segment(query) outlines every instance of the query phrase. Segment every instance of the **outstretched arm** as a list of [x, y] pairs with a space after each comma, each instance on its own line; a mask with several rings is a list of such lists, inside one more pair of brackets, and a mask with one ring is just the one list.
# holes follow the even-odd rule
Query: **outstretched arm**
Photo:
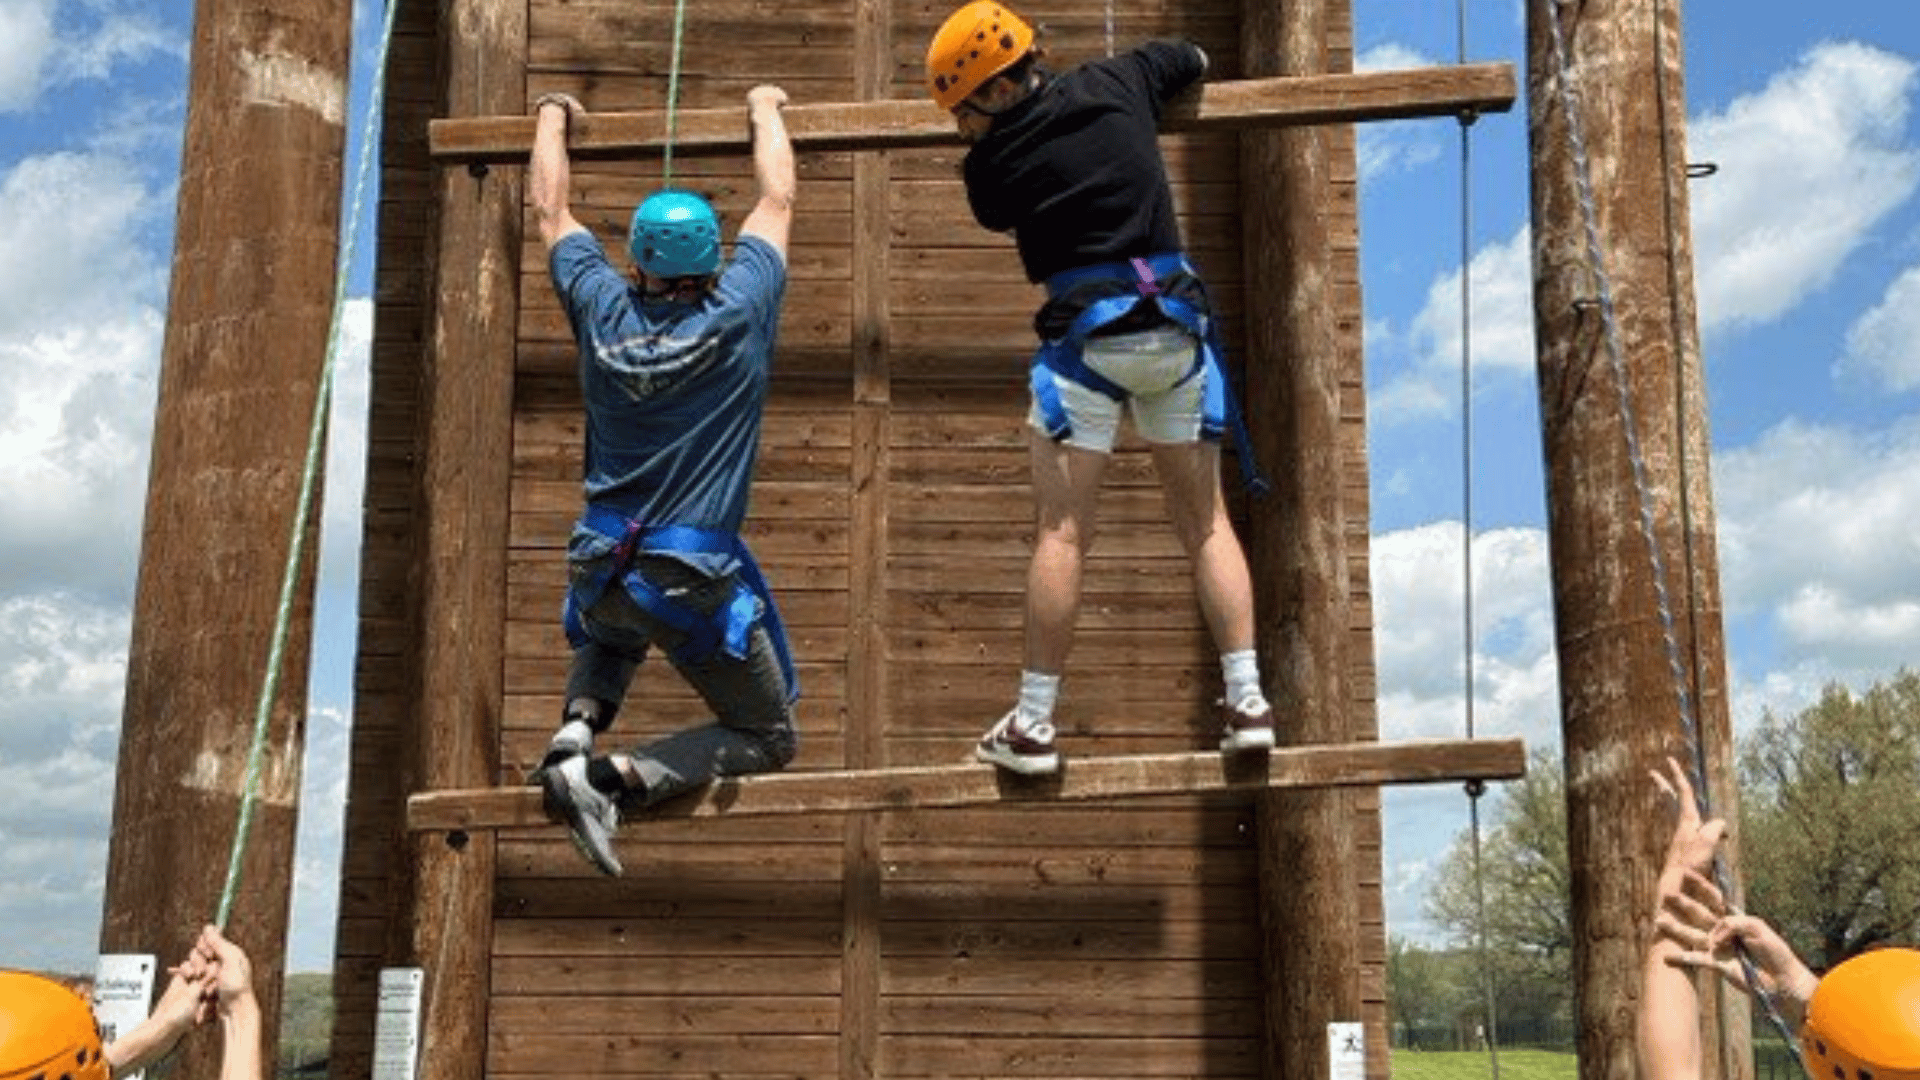
[[1666, 775], [1652, 774], [1661, 792], [1677, 803], [1678, 816], [1658, 883], [1655, 920], [1658, 931], [1643, 960], [1643, 979], [1636, 1030], [1636, 1044], [1641, 1080], [1699, 1080], [1703, 1075], [1699, 1032], [1700, 1002], [1692, 972], [1673, 963], [1686, 950], [1667, 931], [1677, 908], [1700, 905], [1687, 894], [1690, 880], [1705, 880], [1701, 873], [1712, 865], [1715, 847], [1726, 830], [1724, 820], [1702, 821], [1689, 779], [1680, 765], [1668, 758]]
[[212, 992], [213, 973], [195, 951], [180, 965], [170, 969], [169, 984], [147, 1020], [113, 1041], [104, 1049], [110, 1069], [116, 1076], [146, 1068], [170, 1053], [184, 1034], [210, 1013], [208, 999]]
[[760, 237], [775, 248], [784, 259], [787, 252], [797, 181], [794, 155], [781, 112], [788, 99], [785, 91], [775, 86], [761, 85], [748, 93], [749, 118], [753, 134], [753, 160], [759, 195], [756, 205], [742, 224], [741, 234]]
[[1749, 994], [1755, 993], [1735, 949], [1744, 949], [1759, 983], [1759, 991], [1770, 997], [1791, 1029], [1799, 1030], [1819, 980], [1771, 925], [1756, 916], [1729, 912], [1718, 888], [1702, 874], [1688, 872], [1686, 886], [1687, 898], [1670, 904], [1660, 917], [1661, 934], [1679, 946], [1667, 961], [1673, 966], [1717, 970], [1731, 985]]
[[214, 988], [216, 1007], [223, 1033], [223, 1050], [220, 1080], [263, 1080], [263, 1017], [251, 981], [251, 961], [244, 951], [226, 939], [217, 927], [209, 925], [204, 928], [195, 948], [216, 970]]
[[536, 104], [536, 125], [528, 182], [539, 231], [546, 248], [550, 250], [567, 234], [586, 230], [569, 212], [570, 162], [567, 146], [568, 135], [575, 118], [585, 113], [577, 99], [563, 93], [550, 93], [542, 96]]

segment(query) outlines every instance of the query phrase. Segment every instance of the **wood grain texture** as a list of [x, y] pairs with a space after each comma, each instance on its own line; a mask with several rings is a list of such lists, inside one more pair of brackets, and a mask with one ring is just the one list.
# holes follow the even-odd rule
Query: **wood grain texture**
[[[1277, 126], [1338, 124], [1360, 121], [1507, 111], [1517, 96], [1514, 72], [1509, 64], [1475, 64], [1419, 69], [1292, 76], [1207, 83], [1168, 107], [1163, 128], [1171, 133]], [[961, 146], [952, 117], [925, 99], [790, 104], [784, 112], [797, 151], [877, 150]], [[524, 161], [532, 142], [533, 120], [529, 115], [439, 119], [429, 125], [430, 153], [447, 163]], [[602, 112], [587, 115], [574, 127], [571, 150], [583, 159], [659, 154], [667, 143], [669, 124], [665, 113]], [[674, 155], [741, 154], [749, 150], [745, 106], [679, 110], [674, 121]]]
[[[983, 804], [1119, 798], [1238, 789], [1334, 787], [1472, 779], [1512, 779], [1524, 774], [1524, 748], [1518, 740], [1479, 739], [1282, 747], [1269, 754], [1229, 758], [1216, 752], [1067, 759], [1056, 776], [1021, 778], [978, 764], [889, 769], [782, 773], [725, 779], [630, 820], [637, 824], [650, 818], [709, 817], [828, 813]], [[413, 830], [473, 830], [545, 824], [537, 789], [516, 787], [421, 792], [409, 800], [408, 825]]]

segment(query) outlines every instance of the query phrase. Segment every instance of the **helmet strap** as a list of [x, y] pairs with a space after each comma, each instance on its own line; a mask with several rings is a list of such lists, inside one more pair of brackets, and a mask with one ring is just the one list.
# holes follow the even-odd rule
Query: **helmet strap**
[[686, 303], [696, 302], [713, 289], [716, 275], [699, 275], [665, 278], [641, 270], [640, 274], [643, 293], [648, 300], [667, 300]]

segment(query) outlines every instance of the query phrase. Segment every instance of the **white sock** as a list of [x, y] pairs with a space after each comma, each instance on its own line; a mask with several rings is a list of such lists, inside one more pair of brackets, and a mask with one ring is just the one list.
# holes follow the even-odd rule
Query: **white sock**
[[1256, 714], [1269, 708], [1261, 687], [1256, 652], [1250, 648], [1220, 654], [1225, 690], [1225, 699], [1228, 704], [1245, 712]]
[[1017, 709], [1020, 719], [1026, 722], [1049, 721], [1057, 701], [1061, 676], [1031, 671], [1023, 671]]
[[593, 742], [593, 730], [585, 721], [575, 719], [566, 721], [551, 739], [551, 746], [570, 745], [578, 748], [583, 752], [590, 752]]

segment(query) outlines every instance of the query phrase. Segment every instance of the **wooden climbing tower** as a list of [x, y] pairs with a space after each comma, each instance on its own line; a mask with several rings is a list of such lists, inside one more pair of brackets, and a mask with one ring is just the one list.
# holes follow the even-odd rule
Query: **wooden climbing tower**
[[[339, 928], [334, 1077], [369, 1075], [379, 968], [409, 964], [427, 972], [422, 1077], [1324, 1077], [1329, 1021], [1364, 1023], [1369, 1077], [1386, 1075], [1378, 782], [1516, 774], [1518, 746], [1373, 747], [1374, 717], [1353, 119], [1506, 109], [1515, 91], [1506, 67], [1354, 76], [1347, 0], [1114, 0], [1119, 44], [1177, 34], [1208, 50], [1215, 80], [1164, 141], [1190, 252], [1213, 285], [1275, 496], [1237, 509], [1259, 584], [1262, 656], [1291, 742], [1255, 775], [1226, 773], [1209, 749], [1217, 668], [1143, 450], [1126, 444], [1112, 467], [1059, 721], [1070, 791], [1005, 790], [986, 768], [956, 765], [1014, 692], [1028, 542], [1023, 376], [1035, 299], [1009, 242], [974, 226], [955, 172], [960, 153], [919, 86], [924, 43], [948, 6], [919, 0], [704, 0], [690, 5], [680, 71], [686, 128], [674, 178], [712, 198], [731, 234], [751, 195], [741, 103], [760, 81], [787, 88], [801, 174], [788, 294], [748, 535], [780, 597], [802, 668], [801, 750], [792, 775], [746, 781], [622, 834], [627, 877], [602, 879], [513, 790], [475, 798], [434, 793], [514, 786], [537, 757], [560, 712], [562, 548], [578, 504], [581, 425], [572, 347], [523, 199], [528, 103], [545, 90], [572, 92], [593, 112], [574, 179], [575, 212], [608, 241], [654, 183], [674, 5], [650, 0], [402, 1], [388, 84], [354, 747]], [[699, 703], [658, 663], [640, 677], [615, 737], [639, 739], [697, 719]], [[1021, 5], [1064, 66], [1105, 52], [1101, 5], [1040, 0]]]

